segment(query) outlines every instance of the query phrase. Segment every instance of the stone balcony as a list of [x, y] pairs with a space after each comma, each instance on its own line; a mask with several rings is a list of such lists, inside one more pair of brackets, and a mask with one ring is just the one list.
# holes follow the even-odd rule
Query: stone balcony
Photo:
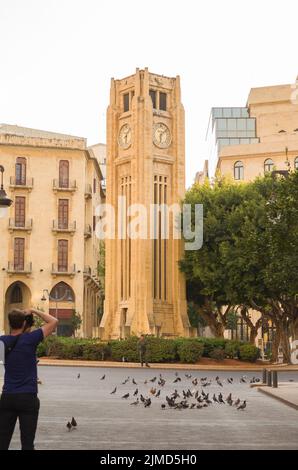
[[9, 186], [11, 190], [12, 191], [20, 189], [22, 190], [26, 190], [30, 192], [33, 188], [34, 184], [34, 179], [32, 178], [27, 177], [21, 178], [10, 177], [10, 182]]
[[59, 223], [59, 221], [57, 220], [53, 220], [52, 225], [52, 232], [55, 233], [68, 233], [72, 235], [76, 232], [76, 221], [66, 224]]
[[74, 264], [70, 265], [69, 264], [67, 268], [61, 266], [55, 265], [57, 264], [52, 264], [51, 274], [55, 277], [58, 276], [65, 276], [74, 277], [76, 274], [76, 265]]
[[56, 192], [68, 192], [72, 193], [76, 191], [77, 189], [77, 185], [76, 180], [64, 180], [54, 179], [53, 182], [53, 191]]
[[30, 275], [32, 272], [32, 262], [20, 264], [21, 263], [17, 264], [13, 262], [9, 261], [8, 264], [7, 273], [10, 275], [16, 274], [21, 275], [19, 274]]
[[8, 229], [10, 233], [13, 233], [15, 231], [21, 231], [29, 233], [31, 233], [33, 226], [33, 219], [29, 219], [20, 222], [13, 218], [10, 218], [9, 220]]

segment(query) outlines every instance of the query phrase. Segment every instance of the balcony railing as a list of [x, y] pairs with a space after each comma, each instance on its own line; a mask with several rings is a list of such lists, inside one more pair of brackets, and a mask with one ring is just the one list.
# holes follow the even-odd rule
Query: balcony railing
[[34, 182], [33, 178], [29, 178], [29, 177], [22, 178], [10, 177], [10, 189], [14, 190], [15, 189], [21, 189], [32, 190], [34, 183]]
[[86, 184], [85, 189], [85, 198], [87, 199], [92, 198], [92, 188], [91, 184]]
[[8, 228], [11, 233], [14, 231], [26, 231], [29, 233], [31, 233], [33, 226], [33, 220], [31, 219], [26, 220], [21, 222], [16, 220], [17, 219], [10, 218]]
[[66, 180], [54, 179], [53, 182], [53, 189], [54, 191], [58, 191], [73, 192], [77, 190], [77, 187], [76, 180]]
[[86, 238], [90, 238], [92, 235], [92, 229], [91, 225], [87, 224], [85, 227], [84, 232], [84, 237]]
[[21, 264], [17, 264], [13, 262], [8, 262], [8, 266], [7, 271], [8, 274], [31, 274], [32, 272], [32, 262], [28, 263]]
[[52, 267], [51, 274], [55, 276], [71, 276], [71, 277], [75, 276], [76, 272], [76, 266], [75, 264], [67, 266], [68, 267], [61, 266], [54, 264], [52, 264]]
[[53, 220], [52, 227], [52, 231], [56, 233], [67, 233], [74, 234], [76, 230], [76, 223], [75, 221], [71, 223], [65, 224], [59, 223], [59, 221], [57, 220]]

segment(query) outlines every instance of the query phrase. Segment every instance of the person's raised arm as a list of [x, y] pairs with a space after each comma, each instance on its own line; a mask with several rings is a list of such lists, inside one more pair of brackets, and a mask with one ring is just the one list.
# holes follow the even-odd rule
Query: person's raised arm
[[36, 315], [44, 321], [45, 323], [41, 328], [43, 332], [44, 338], [45, 338], [50, 335], [56, 330], [58, 322], [58, 319], [57, 319], [51, 315], [36, 309], [31, 309], [31, 312]]

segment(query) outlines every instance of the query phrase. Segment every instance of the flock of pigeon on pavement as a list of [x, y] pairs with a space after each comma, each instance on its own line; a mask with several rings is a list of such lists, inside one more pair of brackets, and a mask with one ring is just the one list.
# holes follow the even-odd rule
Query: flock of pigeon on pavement
[[[109, 395], [116, 395], [120, 387], [131, 383], [133, 390], [124, 394], [120, 393], [122, 400], [130, 401], [130, 405], [134, 406], [143, 405], [145, 409], [151, 406], [152, 400], [157, 399], [161, 401], [160, 405], [162, 410], [167, 410], [202, 409], [214, 404], [222, 405], [226, 404], [238, 410], [245, 410], [247, 403], [245, 399], [241, 402], [240, 398], [233, 397], [231, 391], [226, 397], [221, 393], [210, 393], [207, 388], [213, 385], [223, 388], [224, 379], [222, 381], [218, 375], [213, 379], [208, 379], [208, 377], [196, 377], [188, 373], [184, 374], [185, 378], [182, 379], [177, 371], [172, 383], [174, 389], [172, 393], [165, 394], [163, 388], [167, 381], [161, 374], [155, 376], [142, 382], [137, 382], [134, 378], [129, 376], [111, 391]], [[251, 384], [260, 382], [259, 378], [253, 377], [249, 382], [247, 376], [240, 377], [240, 383], [249, 383]], [[72, 420], [68, 422], [66, 426], [69, 431], [77, 428], [77, 422], [73, 416]], [[185, 387], [179, 393], [175, 386], [183, 380], [187, 382]], [[147, 392], [143, 395], [139, 390], [141, 385], [147, 386]], [[227, 384], [232, 385], [235, 383], [233, 377], [226, 378]], [[101, 380], [106, 380], [106, 373], [100, 379]], [[80, 373], [76, 377], [80, 380]]]

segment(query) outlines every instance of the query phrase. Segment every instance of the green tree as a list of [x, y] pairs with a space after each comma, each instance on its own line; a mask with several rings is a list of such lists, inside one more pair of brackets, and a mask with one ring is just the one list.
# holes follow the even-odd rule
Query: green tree
[[77, 331], [80, 327], [82, 323], [82, 318], [80, 314], [74, 310], [73, 311], [71, 318], [71, 325], [73, 332], [73, 336], [75, 337]]

